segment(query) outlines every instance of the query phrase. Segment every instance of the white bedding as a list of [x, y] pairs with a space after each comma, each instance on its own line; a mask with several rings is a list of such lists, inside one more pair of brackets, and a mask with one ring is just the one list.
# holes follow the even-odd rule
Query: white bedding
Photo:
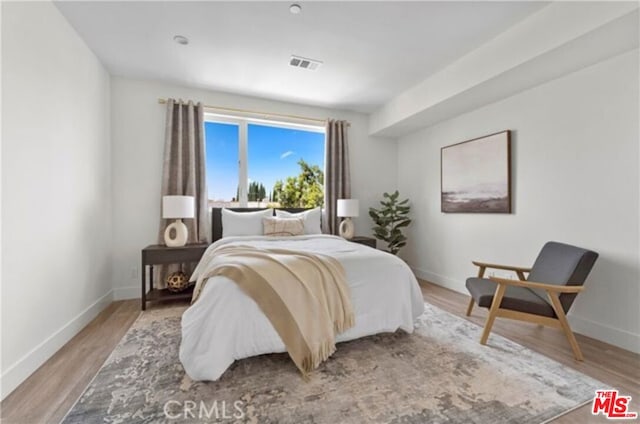
[[[270, 237], [258, 236], [230, 237], [219, 240], [209, 247], [208, 252], [224, 244], [249, 244], [259, 247], [274, 247], [323, 253], [334, 257], [340, 261], [346, 272], [356, 318], [354, 327], [336, 337], [337, 343], [383, 332], [393, 332], [399, 329], [412, 333], [414, 320], [423, 313], [424, 306], [421, 291], [412, 272], [402, 260], [390, 254], [334, 236], [324, 235], [307, 235], [292, 237]], [[180, 359], [188, 375], [195, 380], [217, 380], [235, 360], [262, 354], [286, 351], [285, 346], [267, 318], [252, 299], [239, 289], [237, 285], [226, 277], [218, 276], [209, 279], [198, 300], [182, 316], [182, 340], [180, 348]], [[202, 267], [198, 265], [194, 273], [194, 280]], [[206, 252], [201, 263], [206, 261]]]

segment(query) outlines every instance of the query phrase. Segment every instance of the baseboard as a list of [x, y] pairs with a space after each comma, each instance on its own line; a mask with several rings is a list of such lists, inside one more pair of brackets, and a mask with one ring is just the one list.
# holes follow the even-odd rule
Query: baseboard
[[580, 334], [590, 337], [635, 353], [640, 353], [640, 335], [592, 321], [586, 318], [574, 315], [573, 316], [570, 311], [567, 317], [574, 332]]
[[30, 351], [15, 363], [9, 367], [0, 377], [0, 399], [4, 399], [8, 395], [34, 372], [48, 359], [54, 354], [90, 322], [113, 301], [113, 289], [108, 292], [88, 307], [53, 334]]
[[425, 280], [438, 285], [452, 290], [461, 293], [468, 294], [468, 293], [465, 287], [464, 281], [459, 281], [449, 277], [444, 276], [412, 266], [410, 266], [417, 278]]
[[[568, 319], [574, 332], [580, 334], [596, 339], [635, 353], [640, 353], [640, 335], [598, 323], [582, 317], [574, 315], [569, 312]], [[412, 269], [417, 278], [423, 279], [438, 285], [463, 294], [468, 294], [463, 281], [459, 281], [442, 275], [411, 266]]]
[[129, 286], [125, 287], [118, 287], [114, 288], [114, 301], [140, 298], [141, 296], [140, 286]]

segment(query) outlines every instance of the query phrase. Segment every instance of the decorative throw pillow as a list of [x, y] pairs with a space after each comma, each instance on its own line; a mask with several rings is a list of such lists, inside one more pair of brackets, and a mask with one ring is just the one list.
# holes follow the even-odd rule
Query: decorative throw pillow
[[297, 213], [292, 213], [282, 210], [276, 209], [276, 217], [289, 218], [295, 217], [299, 217], [303, 219], [304, 223], [304, 234], [322, 234], [321, 223], [322, 215], [322, 211], [320, 207]]
[[302, 218], [282, 218], [267, 217], [263, 218], [264, 236], [295, 236], [304, 234], [304, 222]]
[[263, 228], [262, 219], [265, 217], [270, 217], [274, 215], [272, 209], [267, 209], [255, 212], [236, 212], [223, 208], [221, 212], [222, 218], [222, 237], [262, 235], [263, 233]]

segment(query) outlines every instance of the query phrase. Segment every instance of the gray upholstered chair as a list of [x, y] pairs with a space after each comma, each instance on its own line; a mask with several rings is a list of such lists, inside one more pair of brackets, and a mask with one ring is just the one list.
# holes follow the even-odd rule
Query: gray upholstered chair
[[[543, 247], [532, 268], [527, 268], [485, 263], [476, 261], [472, 263], [479, 267], [478, 277], [467, 279], [466, 286], [472, 296], [467, 309], [467, 317], [471, 314], [475, 302], [481, 307], [490, 308], [480, 343], [485, 345], [496, 317], [501, 317], [525, 321], [560, 328], [564, 331], [577, 360], [583, 360], [582, 354], [567, 320], [566, 315], [578, 293], [583, 290], [583, 285], [598, 256], [596, 252], [557, 242], [548, 242]], [[518, 276], [518, 280], [493, 277], [485, 279], [484, 275], [487, 268], [513, 271]], [[525, 279], [525, 273], [530, 274]]]

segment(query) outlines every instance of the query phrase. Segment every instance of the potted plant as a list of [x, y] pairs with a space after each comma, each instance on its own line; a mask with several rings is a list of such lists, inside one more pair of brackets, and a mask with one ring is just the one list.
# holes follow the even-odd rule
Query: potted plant
[[370, 208], [368, 213], [376, 225], [373, 227], [374, 235], [377, 239], [384, 241], [388, 243], [388, 251], [393, 254], [396, 255], [401, 248], [406, 245], [406, 236], [402, 233], [402, 229], [406, 227], [412, 222], [408, 215], [410, 211], [409, 199], [398, 201], [399, 193], [397, 190], [392, 194], [384, 192], [383, 199], [379, 202], [382, 206], [380, 209]]

